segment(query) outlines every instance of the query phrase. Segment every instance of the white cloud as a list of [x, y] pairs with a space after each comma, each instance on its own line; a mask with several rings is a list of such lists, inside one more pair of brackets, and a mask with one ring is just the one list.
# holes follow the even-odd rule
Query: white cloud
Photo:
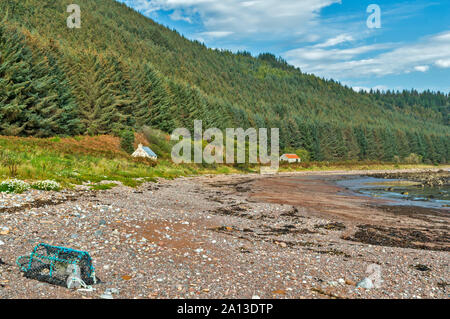
[[423, 38], [412, 44], [406, 44], [389, 45], [391, 49], [385, 52], [363, 57], [357, 57], [362, 54], [382, 49], [383, 45], [362, 46], [351, 49], [331, 49], [327, 50], [323, 49], [316, 49], [312, 47], [287, 51], [283, 56], [291, 63], [303, 69], [304, 71], [317, 74], [326, 77], [340, 77], [381, 76], [393, 74], [401, 74], [408, 73], [414, 70], [422, 72], [428, 71], [430, 65], [435, 65], [443, 68], [450, 67], [450, 31]]
[[205, 32], [217, 32], [217, 30], [226, 30], [233, 33], [233, 39], [250, 35], [263, 37], [285, 35], [287, 31], [289, 34], [306, 35], [315, 26], [319, 25], [320, 10], [334, 3], [341, 3], [341, 0], [258, 0], [248, 1], [232, 0], [119, 0], [145, 14], [151, 16], [160, 10], [170, 11], [175, 10], [173, 16], [178, 21], [182, 16], [185, 21], [193, 21], [194, 17], [199, 17], [205, 28]]
[[429, 70], [429, 66], [424, 65], [422, 66], [416, 66], [415, 65], [414, 70], [421, 72], [427, 72]]
[[192, 23], [192, 19], [183, 15], [181, 11], [177, 10], [175, 10], [170, 16], [171, 19], [175, 21], [185, 21], [189, 23]]
[[202, 37], [220, 38], [226, 37], [235, 33], [231, 31], [210, 31], [208, 32], [202, 32], [197, 34]]
[[435, 65], [441, 68], [450, 68], [450, 59], [444, 60], [445, 59], [440, 59], [435, 62]]
[[353, 36], [345, 34], [342, 34], [328, 40], [326, 42], [315, 45], [314, 47], [318, 48], [322, 48], [335, 46], [342, 43], [354, 41], [354, 40]]
[[327, 49], [317, 48], [317, 46], [307, 47], [291, 50], [285, 53], [284, 56], [294, 64], [299, 64], [303, 61], [323, 62], [326, 61], [337, 61], [350, 59], [359, 55], [373, 51], [389, 48], [389, 44], [376, 44], [374, 45], [369, 45], [345, 49]]

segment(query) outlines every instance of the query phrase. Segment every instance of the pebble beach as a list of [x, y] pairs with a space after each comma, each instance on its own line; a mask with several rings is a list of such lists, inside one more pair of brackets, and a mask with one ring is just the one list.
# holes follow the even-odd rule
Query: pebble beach
[[[206, 176], [161, 180], [157, 183], [147, 183], [135, 189], [123, 186], [104, 191], [93, 191], [83, 187], [57, 192], [30, 190], [21, 194], [0, 193], [0, 299], [33, 298], [72, 298], [93, 299], [105, 297], [105, 290], [113, 299], [170, 298], [190, 299], [207, 298], [398, 298], [449, 298], [450, 264], [448, 223], [450, 214], [438, 212], [421, 219], [389, 212], [376, 206], [381, 204], [369, 199], [357, 199], [332, 184], [336, 174], [308, 174], [294, 175], [295, 183], [308, 186], [308, 191], [301, 192], [297, 187], [291, 189], [289, 175], [276, 177], [253, 175]], [[16, 259], [31, 252], [34, 246], [42, 242], [87, 251], [91, 256], [100, 282], [89, 291], [73, 290], [25, 278], [16, 264]], [[433, 242], [415, 243], [418, 248], [398, 247], [395, 241], [370, 244], [356, 233], [369, 225], [382, 234], [380, 227], [423, 230], [430, 225], [437, 228], [434, 233], [424, 234]], [[382, 283], [379, 288], [366, 289], [356, 286], [370, 275], [370, 265], [380, 265]], [[305, 197], [283, 196], [272, 192], [279, 183], [284, 183], [285, 194], [295, 191]]]

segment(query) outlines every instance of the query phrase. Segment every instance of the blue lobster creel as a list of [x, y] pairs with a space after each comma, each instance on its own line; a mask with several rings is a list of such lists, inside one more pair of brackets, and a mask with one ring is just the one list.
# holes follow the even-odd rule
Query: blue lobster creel
[[97, 282], [95, 275], [95, 270], [92, 264], [92, 260], [89, 253], [68, 248], [49, 245], [42, 243], [37, 245], [29, 256], [22, 256], [17, 259], [17, 263], [23, 272], [25, 277], [61, 286], [67, 286], [67, 280], [72, 273], [73, 269], [79, 269], [79, 276], [86, 285], [91, 285]]

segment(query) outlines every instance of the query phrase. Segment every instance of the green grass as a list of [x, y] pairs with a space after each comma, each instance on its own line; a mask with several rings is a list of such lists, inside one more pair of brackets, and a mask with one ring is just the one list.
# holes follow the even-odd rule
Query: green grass
[[[13, 157], [16, 164], [15, 173], [8, 166], [8, 162], [0, 163], [0, 181], [12, 178], [23, 180], [30, 182], [42, 180], [53, 180], [61, 184], [65, 188], [85, 183], [96, 184], [105, 181], [118, 181], [127, 186], [135, 187], [147, 181], [155, 181], [159, 178], [171, 179], [181, 176], [188, 176], [209, 173], [235, 173], [239, 171], [230, 167], [220, 167], [220, 169], [211, 169], [211, 167], [194, 164], [179, 165], [175, 164], [164, 155], [153, 168], [148, 162], [134, 159], [118, 148], [114, 150], [102, 152], [103, 147], [115, 137], [106, 137], [97, 137], [95, 141], [90, 137], [79, 137], [75, 139], [44, 139], [32, 138], [0, 137], [0, 153]], [[84, 149], [84, 144], [91, 143], [99, 143], [99, 148]], [[95, 185], [92, 189], [102, 189], [109, 186]]]
[[113, 188], [117, 186], [119, 184], [113, 183], [108, 183], [106, 184], [97, 184], [91, 185], [91, 190], [108, 190]]

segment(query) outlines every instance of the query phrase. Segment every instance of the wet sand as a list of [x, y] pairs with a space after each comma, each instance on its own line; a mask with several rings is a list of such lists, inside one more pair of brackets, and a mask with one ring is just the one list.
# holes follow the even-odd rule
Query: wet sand
[[252, 201], [291, 205], [305, 209], [309, 215], [331, 219], [342, 222], [347, 226], [348, 230], [343, 238], [376, 245], [428, 249], [450, 251], [450, 209], [427, 208], [416, 206], [388, 205], [388, 200], [355, 195], [350, 191], [336, 185], [335, 181], [347, 177], [338, 174], [323, 176], [286, 176], [260, 179], [251, 183], [249, 197]]

